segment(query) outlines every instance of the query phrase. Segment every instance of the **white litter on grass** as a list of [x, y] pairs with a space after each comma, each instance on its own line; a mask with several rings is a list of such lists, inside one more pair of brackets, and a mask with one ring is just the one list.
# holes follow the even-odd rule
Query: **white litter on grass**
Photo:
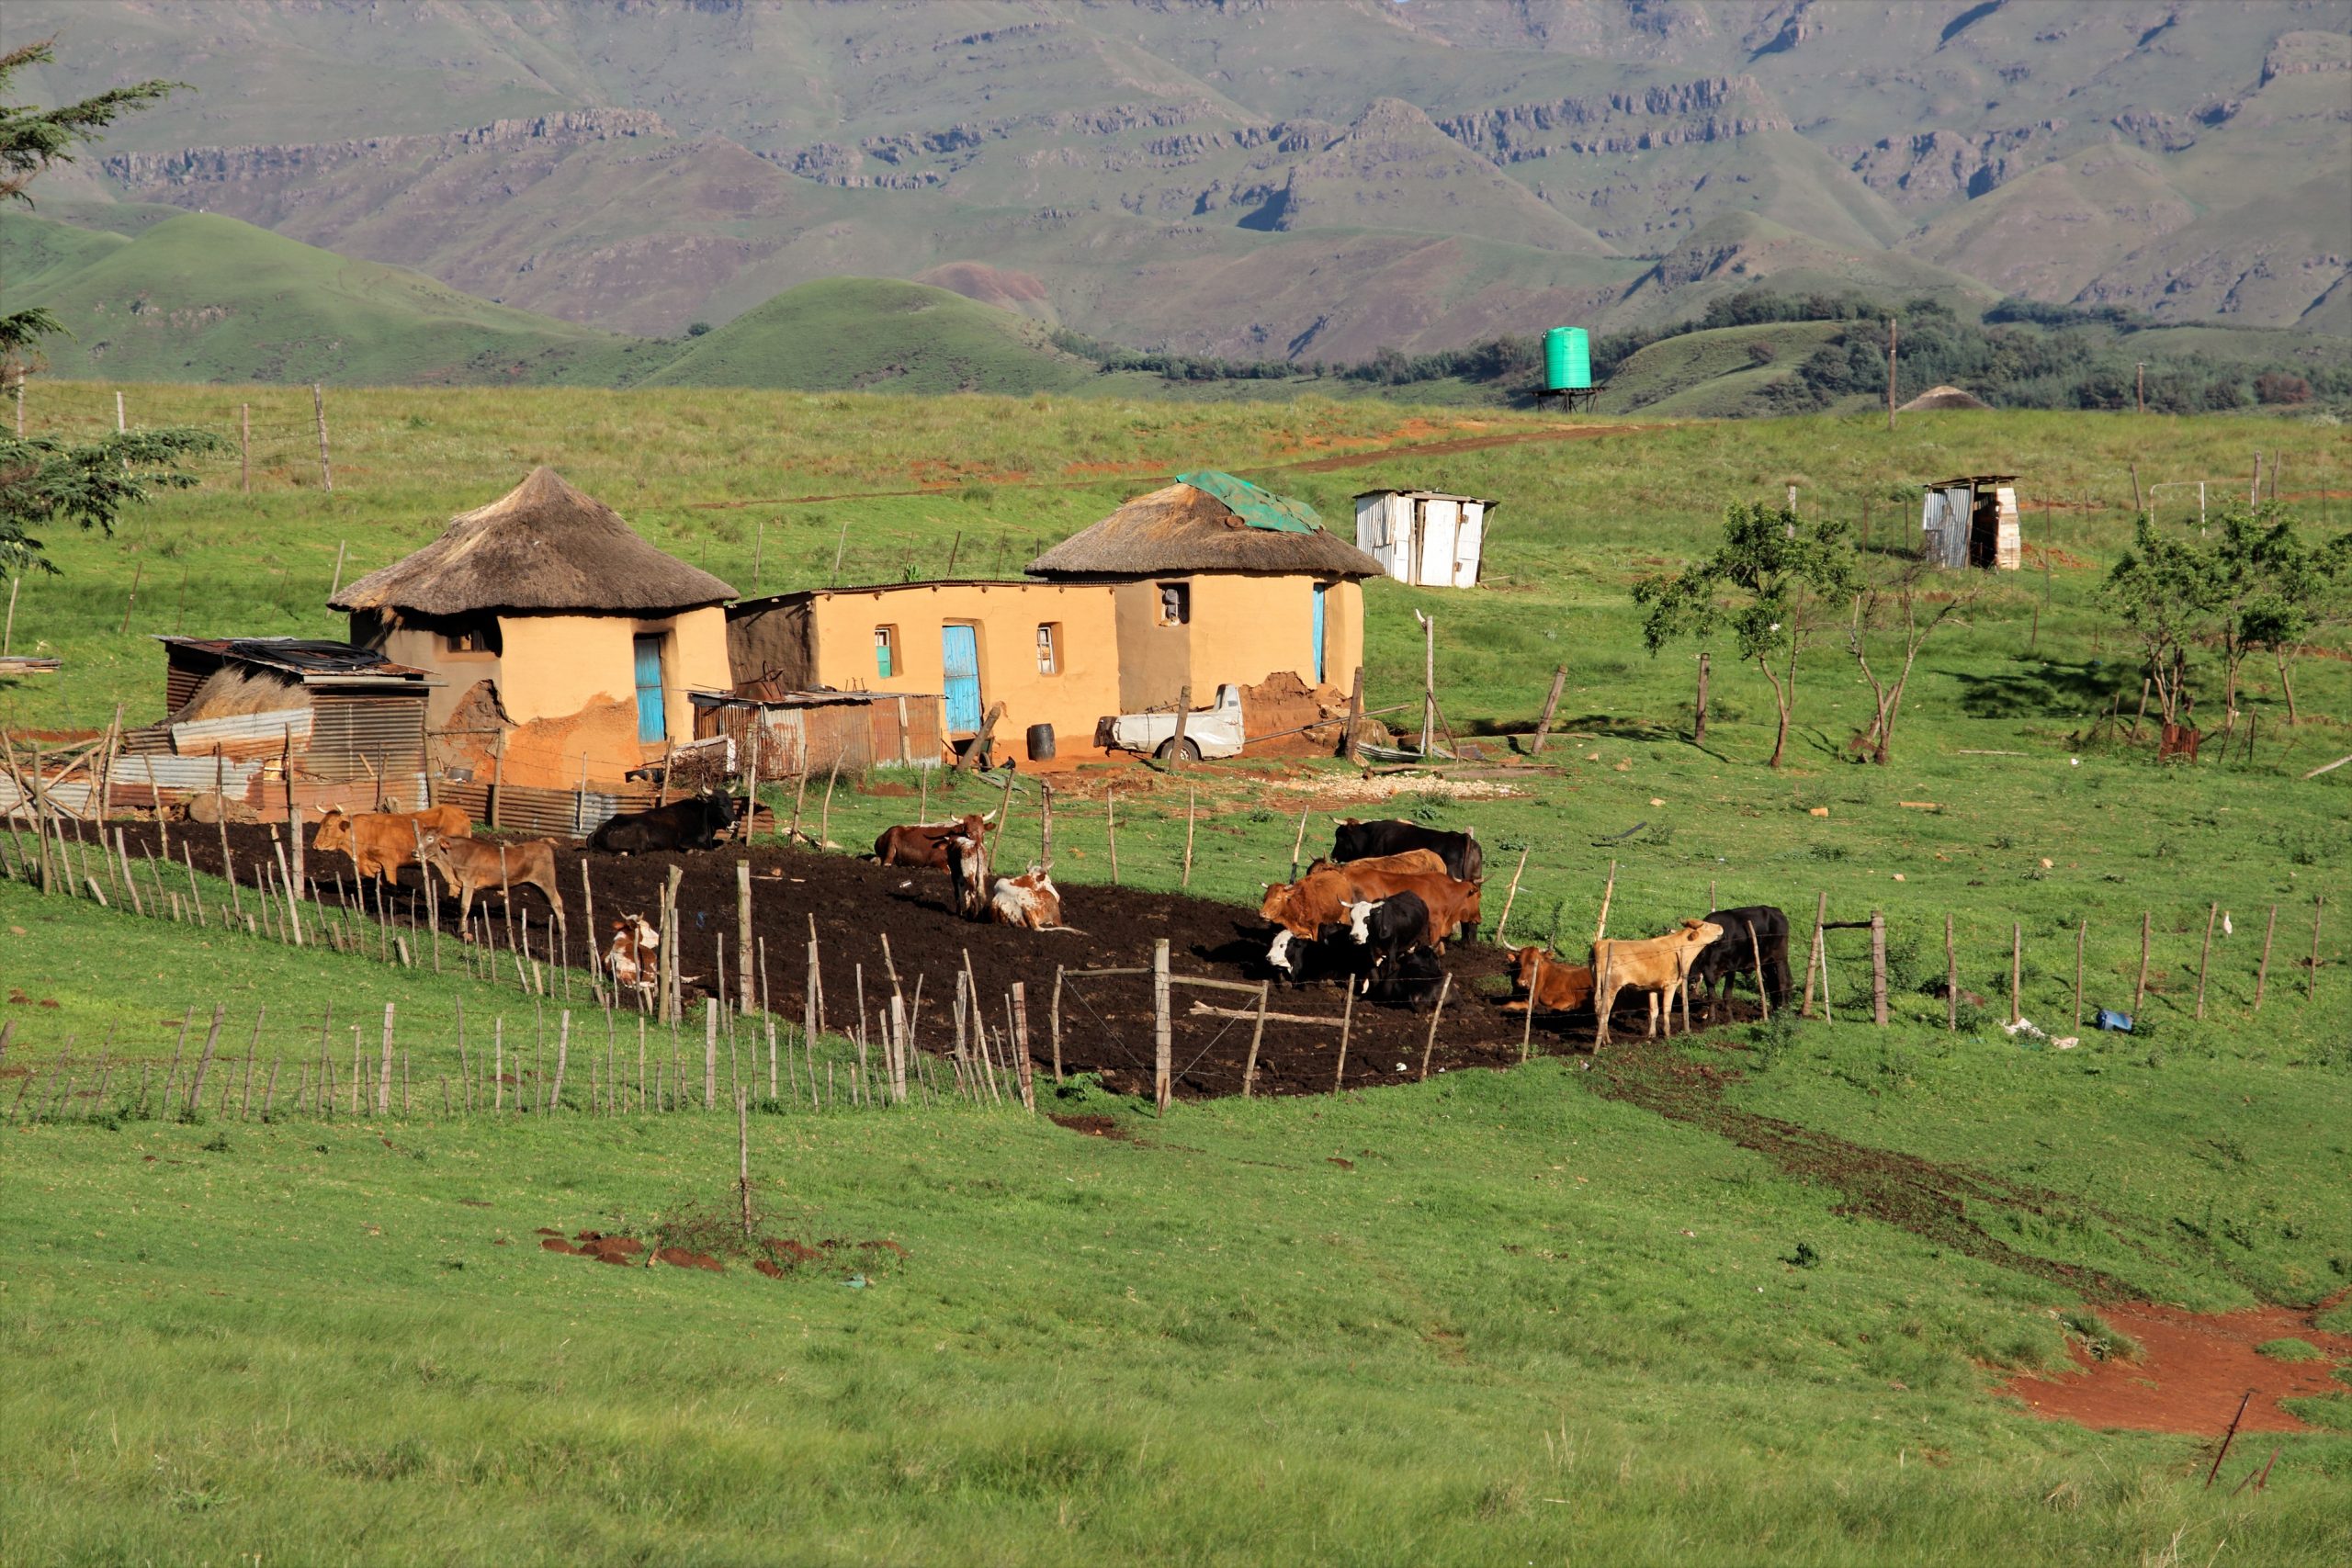
[[2079, 1037], [2074, 1036], [2057, 1037], [2052, 1043], [2054, 1048], [2060, 1050], [2070, 1050], [2077, 1047], [2080, 1043]]
[[2226, 911], [2222, 917], [2222, 934], [2226, 937], [2233, 935], [2233, 928], [2229, 915]]
[[2021, 1017], [2014, 1021], [2001, 1025], [2007, 1034], [2013, 1037], [2022, 1034], [2033, 1039], [2045, 1040], [2049, 1038], [2043, 1031], [2030, 1021]]
[[1472, 779], [1455, 780], [1427, 773], [1404, 773], [1366, 778], [1313, 779], [1283, 783], [1282, 787], [1334, 801], [1384, 802], [1400, 794], [1427, 794], [1460, 799], [1493, 799], [1515, 797], [1522, 792], [1508, 784]]

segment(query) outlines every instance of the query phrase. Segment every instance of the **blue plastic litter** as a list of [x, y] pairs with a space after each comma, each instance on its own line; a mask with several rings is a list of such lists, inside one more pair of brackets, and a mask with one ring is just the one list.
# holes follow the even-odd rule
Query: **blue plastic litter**
[[2130, 1016], [2102, 1008], [2095, 1010], [2094, 1026], [2102, 1031], [2130, 1032], [2133, 1031], [2133, 1021]]

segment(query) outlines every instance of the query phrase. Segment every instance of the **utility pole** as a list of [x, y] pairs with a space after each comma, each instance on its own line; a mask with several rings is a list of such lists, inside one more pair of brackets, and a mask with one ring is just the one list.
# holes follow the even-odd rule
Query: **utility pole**
[[1889, 433], [1895, 429], [1898, 323], [1896, 318], [1889, 318], [1887, 322], [1889, 340], [1887, 361], [1887, 416]]
[[2137, 411], [2141, 415], [2145, 413], [2144, 380], [2145, 362], [2135, 362]]

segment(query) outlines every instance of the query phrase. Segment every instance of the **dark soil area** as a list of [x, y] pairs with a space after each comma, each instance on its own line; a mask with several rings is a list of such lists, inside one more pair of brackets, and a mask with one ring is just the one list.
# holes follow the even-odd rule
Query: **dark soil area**
[[[917, 1043], [933, 1053], [948, 1051], [955, 973], [967, 961], [999, 1024], [1012, 983], [1025, 983], [1033, 1055], [1042, 1073], [1053, 1065], [1051, 1007], [1057, 969], [1148, 968], [1156, 937], [1169, 940], [1176, 975], [1256, 982], [1271, 929], [1251, 910], [1188, 897], [1076, 883], [1062, 886], [1066, 931], [1029, 932], [963, 920], [951, 912], [944, 872], [878, 866], [861, 859], [765, 844], [752, 851], [754, 967], [765, 947], [764, 990], [771, 1010], [791, 1023], [802, 1019], [811, 921], [820, 947], [822, 1021], [829, 1031], [853, 1030], [860, 1017], [859, 967], [869, 1019], [888, 1002], [890, 963], [910, 998], [922, 985]], [[681, 865], [684, 974], [713, 986], [723, 938], [729, 995], [736, 964], [735, 850], [614, 858], [560, 846], [555, 855], [570, 922], [570, 963], [577, 969], [586, 954], [579, 864], [586, 859], [600, 935], [626, 912], [654, 916], [670, 865]], [[1113, 1091], [1147, 1096], [1152, 1088], [1153, 1018], [1148, 976], [1068, 979], [1063, 991], [1061, 1055], [1066, 1072], [1097, 1072]], [[1430, 1051], [1429, 1072], [1508, 1066], [1520, 1061], [1522, 1018], [1500, 1009], [1510, 993], [1506, 954], [1487, 943], [1455, 944], [1443, 958], [1453, 985]], [[1335, 1086], [1344, 995], [1336, 986], [1277, 987], [1269, 1011], [1330, 1021], [1323, 1024], [1269, 1019], [1261, 1045], [1256, 1093], [1325, 1093]], [[1206, 1098], [1240, 1092], [1254, 1021], [1193, 1013], [1196, 1003], [1238, 1012], [1255, 1009], [1241, 993], [1176, 987], [1172, 1056], [1179, 1097]], [[1349, 1032], [1344, 1084], [1351, 1088], [1417, 1078], [1430, 1038], [1430, 1013], [1358, 1003]], [[429, 963], [420, 881], [411, 867], [391, 907], [418, 963]], [[340, 853], [309, 855], [308, 874], [331, 908], [355, 893], [350, 861]], [[1592, 1021], [1588, 1014], [1538, 1021], [1533, 1051], [1585, 1050]], [[198, 871], [220, 872], [218, 829], [173, 827], [173, 861], [192, 855]], [[229, 829], [238, 879], [248, 886], [271, 848], [267, 828]], [[531, 952], [547, 959], [546, 904], [536, 889], [518, 890], [516, 907], [531, 911]], [[153, 897], [142, 854], [156, 844], [152, 823], [125, 828], [145, 896]], [[440, 937], [444, 967], [458, 967], [453, 900], [444, 900]], [[1616, 1021], [1619, 1039], [1644, 1028], [1643, 1004], [1630, 992]], [[186, 893], [186, 877], [164, 873], [164, 888]]]

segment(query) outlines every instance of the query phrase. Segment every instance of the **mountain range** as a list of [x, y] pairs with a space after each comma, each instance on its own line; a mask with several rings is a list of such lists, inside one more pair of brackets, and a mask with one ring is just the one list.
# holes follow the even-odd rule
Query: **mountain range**
[[2127, 309], [2161, 321], [2352, 331], [2352, 0], [1135, 0], [820, 4], [810, 0], [325, 0], [226, 6], [205, 0], [12, 0], [13, 33], [56, 32], [58, 60], [23, 81], [42, 103], [156, 75], [191, 85], [36, 188], [43, 216], [107, 238], [173, 229], [158, 209], [216, 214], [478, 298], [466, 310], [530, 312], [531, 352], [589, 369], [625, 335], [670, 338], [747, 314], [793, 286], [848, 274], [906, 279], [1109, 341], [1185, 353], [1315, 362], [1428, 350], [1567, 321], [1610, 330], [1678, 320], [1758, 282], [1982, 309], [2006, 297]]

